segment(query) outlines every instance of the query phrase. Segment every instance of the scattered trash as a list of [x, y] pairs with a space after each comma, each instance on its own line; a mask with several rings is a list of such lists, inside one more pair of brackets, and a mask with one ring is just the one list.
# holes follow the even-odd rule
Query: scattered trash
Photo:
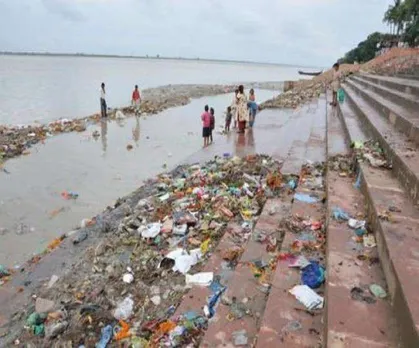
[[203, 273], [199, 273], [192, 275], [186, 274], [186, 276], [185, 280], [187, 285], [193, 285], [208, 286], [212, 283], [213, 279], [213, 275], [214, 276], [212, 272], [201, 272]]
[[78, 244], [82, 242], [87, 239], [88, 235], [86, 230], [80, 230], [76, 237], [73, 240], [73, 244]]
[[101, 337], [99, 342], [97, 343], [95, 348], [106, 348], [108, 344], [111, 340], [113, 336], [113, 327], [110, 325], [108, 325], [101, 329]]
[[348, 225], [353, 229], [364, 229], [365, 227], [366, 221], [353, 219], [352, 218], [348, 220]]
[[120, 320], [119, 323], [120, 327], [115, 327], [113, 331], [114, 331], [114, 337], [116, 341], [119, 341], [129, 337], [131, 337], [130, 328], [130, 327], [127, 323], [122, 320]]
[[334, 207], [332, 212], [333, 216], [334, 219], [338, 221], [346, 221], [350, 219], [350, 216], [340, 208], [336, 207]]
[[63, 191], [61, 194], [62, 197], [67, 200], [74, 199], [74, 200], [78, 198], [80, 194], [68, 191]]
[[309, 287], [306, 285], [296, 285], [296, 286], [292, 288], [289, 292], [296, 297], [297, 300], [303, 304], [306, 308], [310, 310], [319, 309], [323, 308], [324, 299], [316, 293]]
[[293, 197], [299, 201], [307, 203], [317, 203], [319, 200], [316, 198], [306, 194], [296, 193]]
[[325, 279], [325, 272], [323, 267], [321, 266], [316, 262], [311, 262], [311, 263], [303, 268], [302, 271], [301, 279], [303, 284], [308, 286], [313, 289], [320, 287], [323, 283]]
[[235, 346], [247, 346], [248, 344], [248, 338], [246, 330], [243, 329], [243, 330], [236, 331], [232, 333], [233, 342]]
[[292, 259], [289, 265], [290, 268], [298, 268], [303, 269], [309, 265], [311, 264], [306, 257], [301, 255], [294, 259]]
[[303, 327], [300, 321], [294, 320], [295, 321], [290, 321], [287, 325], [283, 327], [281, 331], [284, 332], [292, 332], [301, 330]]
[[50, 324], [45, 327], [45, 337], [49, 339], [52, 339], [63, 333], [66, 329], [68, 325], [68, 322], [66, 321], [61, 321], [63, 322], [54, 323]]
[[134, 302], [130, 296], [128, 296], [122, 301], [117, 304], [117, 307], [114, 312], [114, 317], [118, 320], [128, 320], [131, 316], [133, 313]]
[[351, 298], [358, 301], [365, 302], [369, 304], [372, 304], [376, 302], [376, 300], [372, 297], [368, 295], [365, 294], [365, 290], [360, 287], [353, 287], [350, 292], [351, 294]]
[[35, 305], [35, 309], [37, 313], [48, 313], [54, 310], [55, 305], [54, 301], [48, 300], [49, 299], [44, 299], [40, 297], [37, 297]]
[[387, 293], [380, 285], [376, 284], [371, 284], [369, 288], [371, 293], [376, 297], [382, 299], [387, 297]]
[[159, 235], [161, 228], [161, 224], [159, 223], [151, 223], [146, 226], [142, 226], [138, 228], [138, 230], [143, 238], [154, 238], [158, 235]]
[[52, 288], [59, 279], [60, 278], [56, 275], [52, 275], [47, 285], [47, 288], [50, 288], [48, 289]]
[[377, 247], [376, 246], [376, 242], [375, 238], [373, 234], [368, 234], [370, 235], [364, 235], [363, 237], [363, 241], [364, 247], [369, 248]]
[[288, 185], [291, 190], [295, 190], [297, 186], [297, 183], [295, 179], [291, 179], [288, 183]]
[[127, 150], [129, 151], [133, 149], [133, 145], [132, 144], [128, 144], [126, 147]]
[[127, 273], [123, 275], [123, 282], [129, 284], [133, 282], [134, 281], [134, 277], [131, 273]]
[[0, 279], [2, 278], [10, 275], [10, 273], [6, 267], [2, 265], [0, 265]]

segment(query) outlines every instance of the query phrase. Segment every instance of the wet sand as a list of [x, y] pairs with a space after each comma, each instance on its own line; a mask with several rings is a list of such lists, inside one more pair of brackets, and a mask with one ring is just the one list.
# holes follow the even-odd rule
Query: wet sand
[[[157, 115], [138, 118], [132, 117], [120, 122], [112, 121], [89, 127], [86, 132], [66, 134], [48, 139], [44, 145], [37, 145], [32, 148], [31, 155], [9, 160], [5, 167], [11, 174], [0, 172], [0, 228], [7, 229], [2, 231], [0, 247], [0, 263], [9, 266], [19, 265], [33, 255], [42, 251], [51, 240], [79, 226], [82, 219], [94, 216], [119, 197], [127, 194], [142, 185], [143, 180], [164, 170], [163, 165], [170, 169], [186, 160], [193, 160], [193, 154], [199, 151], [202, 146], [200, 115], [203, 105], [207, 103], [215, 108], [217, 129], [224, 121], [222, 112], [232, 99], [232, 95], [223, 95], [194, 100], [188, 105], [166, 110]], [[215, 144], [202, 152], [212, 156], [213, 151], [217, 152], [222, 143], [228, 151], [233, 151], [235, 147], [234, 136], [215, 135]], [[60, 193], [66, 190], [76, 192], [81, 196], [76, 200], [64, 200]], [[259, 101], [271, 98], [276, 93], [272, 91], [256, 91]], [[261, 116], [254, 133], [256, 137], [265, 127]], [[95, 140], [90, 134], [96, 129], [103, 135]], [[265, 140], [259, 142], [255, 140], [257, 150]], [[129, 143], [134, 147], [130, 152], [126, 148]]]

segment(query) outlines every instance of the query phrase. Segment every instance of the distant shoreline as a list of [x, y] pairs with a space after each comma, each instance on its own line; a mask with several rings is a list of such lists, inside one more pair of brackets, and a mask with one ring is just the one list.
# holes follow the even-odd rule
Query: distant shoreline
[[291, 64], [277, 63], [261, 62], [251, 61], [229, 60], [202, 58], [173, 57], [151, 56], [122, 55], [98, 54], [72, 53], [61, 53], [27, 52], [16, 52], [0, 51], [0, 56], [4, 55], [7, 56], [37, 56], [60, 57], [73, 57], [96, 58], [123, 58], [148, 60], [169, 60], [192, 61], [212, 62], [225, 63], [236, 63], [254, 65], [281, 66], [293, 67], [306, 68], [318, 68], [316, 67], [304, 66]]

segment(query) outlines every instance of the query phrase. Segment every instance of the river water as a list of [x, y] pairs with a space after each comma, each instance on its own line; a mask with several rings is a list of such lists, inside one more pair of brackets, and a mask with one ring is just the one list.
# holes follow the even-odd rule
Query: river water
[[248, 81], [281, 81], [298, 79], [298, 67], [276, 65], [223, 62], [193, 61], [160, 59], [110, 58], [84, 57], [0, 56], [0, 124], [25, 124], [37, 121], [44, 122], [62, 118], [84, 117], [99, 111], [99, 90], [101, 82], [106, 82], [108, 107], [116, 107], [129, 104], [133, 85], [138, 84], [141, 89], [169, 84], [224, 84]]
[[[126, 195], [142, 185], [144, 180], [178, 164], [208, 158], [217, 154], [221, 155], [226, 151], [240, 155], [242, 146], [234, 131], [228, 136], [215, 134], [215, 144], [202, 152], [201, 122], [200, 117], [204, 105], [208, 104], [215, 108], [217, 130], [224, 124], [223, 111], [233, 98], [232, 94], [193, 99], [190, 104], [166, 110], [157, 115], [141, 117], [130, 117], [123, 121], [110, 121], [91, 126], [83, 133], [62, 134], [48, 139], [45, 143], [32, 147], [30, 155], [9, 160], [4, 164], [9, 174], [0, 170], [0, 264], [11, 266], [20, 264], [35, 254], [41, 252], [51, 240], [79, 226], [82, 219], [91, 217], [97, 214], [119, 197]], [[264, 151], [267, 145], [277, 143], [274, 123], [286, 121], [274, 116], [266, 117], [261, 113], [251, 142], [256, 144], [255, 151]], [[273, 91], [255, 90], [259, 102], [271, 98], [277, 93]], [[66, 200], [61, 197], [61, 193], [67, 190], [80, 194], [78, 200]], [[93, 130], [98, 130], [101, 136], [96, 139], [92, 137]], [[133, 145], [132, 151], [127, 151], [127, 145]]]

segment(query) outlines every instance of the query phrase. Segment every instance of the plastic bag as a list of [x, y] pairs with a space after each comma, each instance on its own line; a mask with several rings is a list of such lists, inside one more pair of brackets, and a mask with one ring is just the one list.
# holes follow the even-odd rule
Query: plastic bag
[[130, 296], [128, 296], [122, 301], [117, 304], [117, 307], [114, 312], [114, 317], [118, 320], [128, 320], [131, 316], [133, 312], [134, 302]]
[[340, 88], [337, 93], [337, 98], [340, 103], [343, 103], [345, 99], [345, 93], [343, 89], [341, 88]]

